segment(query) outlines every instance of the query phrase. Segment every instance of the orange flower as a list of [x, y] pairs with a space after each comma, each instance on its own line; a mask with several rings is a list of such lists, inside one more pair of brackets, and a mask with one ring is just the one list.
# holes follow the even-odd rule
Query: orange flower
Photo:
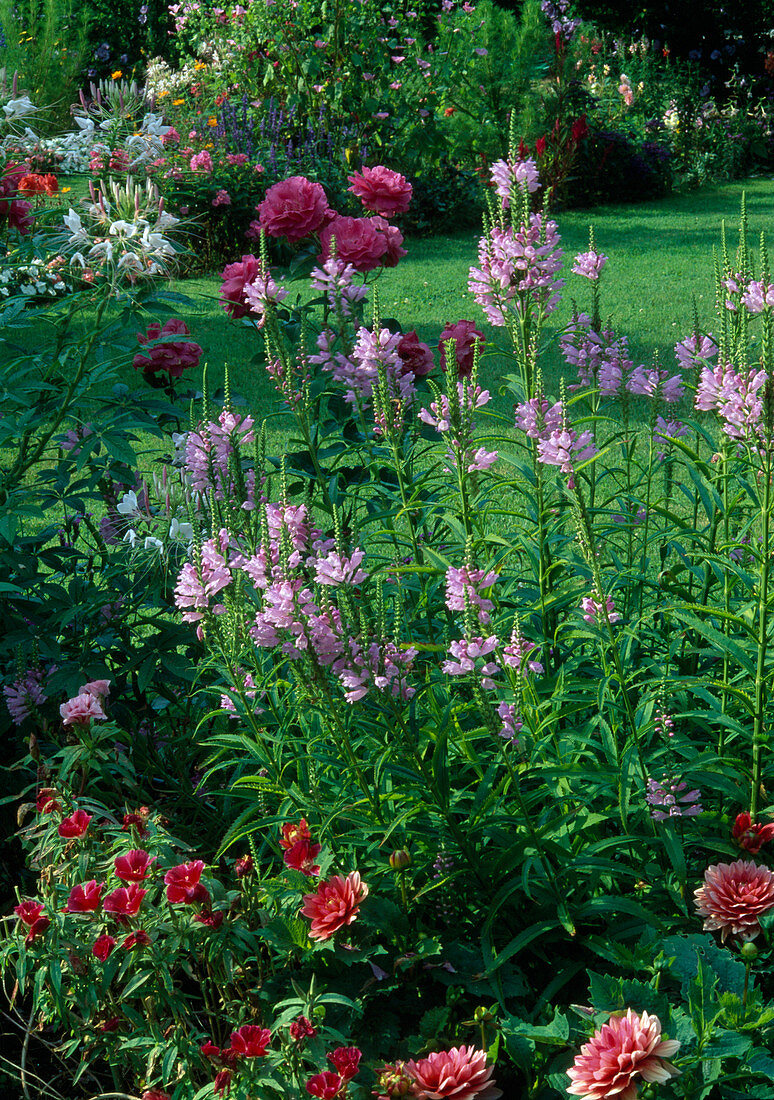
[[121, 78], [123, 75], [122, 70], [117, 70], [111, 74], [113, 80], [117, 80]]

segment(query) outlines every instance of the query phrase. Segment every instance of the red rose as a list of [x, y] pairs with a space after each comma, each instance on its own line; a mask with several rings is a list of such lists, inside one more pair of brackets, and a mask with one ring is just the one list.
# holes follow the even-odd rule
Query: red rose
[[293, 176], [276, 184], [269, 188], [263, 201], [258, 208], [260, 228], [270, 237], [285, 237], [288, 241], [296, 242], [318, 230], [323, 223], [328, 206], [326, 194], [321, 185], [302, 176]]
[[360, 198], [364, 207], [388, 218], [407, 211], [410, 205], [413, 189], [404, 176], [379, 164], [373, 168], [364, 167], [361, 172], [348, 177], [351, 186], [348, 190]]
[[103, 962], [109, 957], [116, 945], [116, 940], [111, 936], [106, 934], [99, 937], [92, 946], [92, 954], [98, 959]]
[[220, 297], [226, 311], [232, 318], [237, 319], [248, 315], [252, 311], [244, 298], [244, 287], [253, 282], [262, 269], [260, 260], [253, 255], [242, 255], [241, 262], [227, 265], [222, 272], [222, 283]]
[[[146, 380], [154, 384], [160, 384], [155, 376], [159, 373], [166, 373], [170, 379], [182, 377], [183, 371], [197, 367], [202, 354], [202, 348], [196, 343], [189, 341], [171, 341], [167, 343], [160, 343], [149, 349], [148, 355], [136, 354], [133, 360], [133, 368], [142, 370]], [[189, 330], [182, 320], [173, 318], [166, 322], [163, 327], [155, 321], [149, 325], [146, 334], [137, 333], [138, 342], [143, 345], [166, 335], [174, 336], [189, 335]]]
[[282, 848], [286, 850], [291, 849], [298, 841], [306, 841], [311, 842], [312, 836], [306, 819], [302, 817], [298, 823], [286, 822], [280, 828], [280, 834], [279, 843]]
[[332, 1063], [337, 1073], [345, 1080], [350, 1080], [357, 1075], [359, 1068], [359, 1064], [362, 1057], [362, 1053], [357, 1047], [340, 1047], [327, 1055], [327, 1059]]
[[398, 354], [402, 365], [402, 372], [412, 372], [415, 378], [422, 377], [430, 373], [434, 368], [434, 359], [432, 351], [428, 345], [419, 341], [416, 329], [403, 335], [397, 347]]
[[305, 1085], [306, 1090], [309, 1094], [322, 1100], [333, 1100], [340, 1095], [341, 1089], [346, 1083], [342, 1077], [330, 1071], [325, 1071], [310, 1078]]
[[440, 361], [442, 369], [446, 369], [445, 343], [449, 340], [455, 340], [455, 354], [459, 377], [470, 377], [473, 368], [474, 356], [477, 344], [480, 351], [483, 346], [484, 340], [483, 333], [476, 329], [474, 321], [461, 320], [453, 324], [448, 323], [440, 335], [439, 342]]
[[337, 216], [319, 233], [322, 249], [319, 259], [324, 262], [331, 257], [331, 240], [335, 237], [335, 248], [337, 257], [344, 263], [351, 263], [358, 272], [365, 272], [373, 270], [381, 265], [388, 250], [388, 239], [374, 223], [376, 219]]
[[749, 812], [743, 812], [737, 816], [732, 831], [733, 839], [743, 848], [752, 854], [757, 854], [763, 845], [774, 837], [774, 824], [753, 823]]
[[244, 1058], [262, 1057], [266, 1055], [268, 1045], [271, 1039], [271, 1033], [269, 1029], [254, 1025], [243, 1025], [241, 1028], [231, 1034], [230, 1049], [236, 1054]]
[[389, 224], [384, 218], [376, 216], [371, 219], [372, 225], [384, 234], [387, 244], [383, 265], [389, 268], [397, 266], [400, 259], [408, 253], [401, 247], [404, 237], [398, 228]]

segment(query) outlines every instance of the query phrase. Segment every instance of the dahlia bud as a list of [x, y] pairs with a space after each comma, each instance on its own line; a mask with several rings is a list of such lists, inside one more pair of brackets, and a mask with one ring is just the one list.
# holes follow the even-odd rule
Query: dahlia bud
[[397, 872], [406, 870], [412, 863], [412, 857], [406, 848], [393, 851], [389, 858], [390, 868]]
[[747, 962], [752, 961], [758, 957], [759, 952], [757, 947], [752, 941], [748, 941], [743, 943], [740, 949], [740, 956]]

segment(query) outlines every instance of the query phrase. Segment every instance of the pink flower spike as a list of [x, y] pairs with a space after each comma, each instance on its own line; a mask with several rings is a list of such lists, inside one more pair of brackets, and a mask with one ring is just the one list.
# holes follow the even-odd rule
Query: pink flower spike
[[577, 255], [574, 260], [574, 265], [571, 269], [573, 273], [586, 278], [592, 281], [598, 281], [602, 270], [607, 262], [608, 257], [603, 254], [593, 251], [589, 251]]

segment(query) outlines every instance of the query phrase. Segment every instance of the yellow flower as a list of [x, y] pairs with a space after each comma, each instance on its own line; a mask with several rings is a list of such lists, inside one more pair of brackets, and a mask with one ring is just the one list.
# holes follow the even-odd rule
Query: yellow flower
[[157, 98], [161, 98], [166, 96], [170, 94], [169, 90], [165, 89], [160, 91], [157, 94]]
[[111, 74], [113, 80], [117, 80], [121, 78], [123, 75], [122, 70], [117, 70]]
[[206, 63], [197, 60], [194, 64], [194, 69], [199, 70], [203, 69], [207, 67]]
[[217, 119], [215, 116], [211, 116], [208, 120], [208, 126], [212, 127], [217, 126]]
[[173, 106], [177, 106], [181, 105], [186, 101], [182, 98], [178, 98], [178, 99], [173, 100]]
[[72, 189], [69, 187], [64, 187], [62, 188], [61, 189], [61, 193], [66, 193], [70, 191]]

